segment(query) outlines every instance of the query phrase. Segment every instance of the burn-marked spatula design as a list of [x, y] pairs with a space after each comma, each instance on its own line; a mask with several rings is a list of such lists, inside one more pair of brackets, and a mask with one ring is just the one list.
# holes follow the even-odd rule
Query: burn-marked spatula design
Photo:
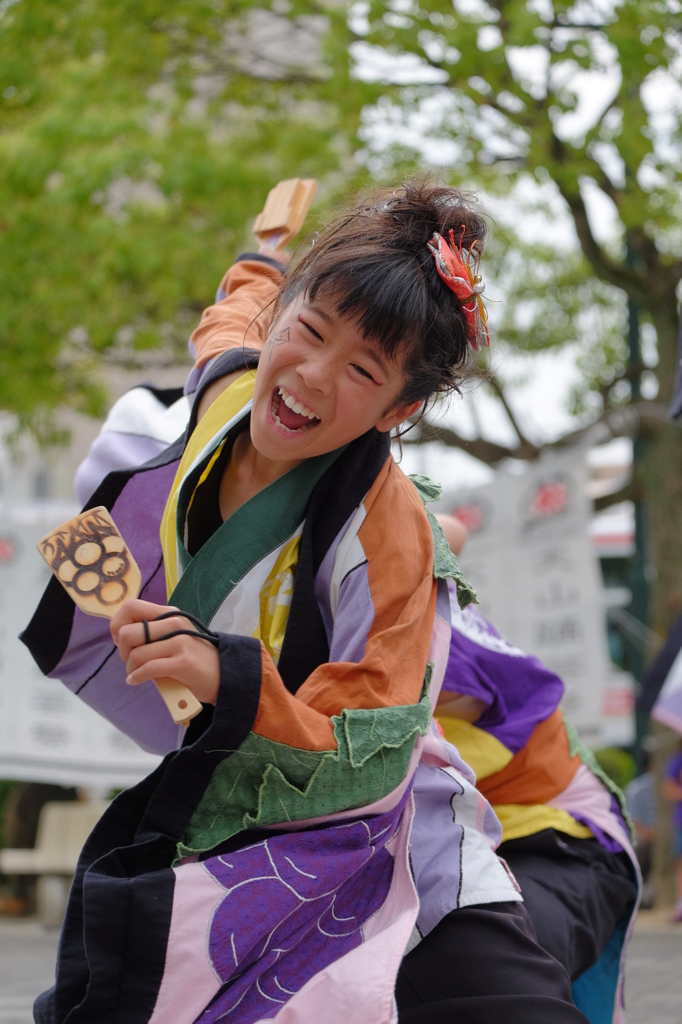
[[[111, 619], [127, 599], [137, 598], [142, 583], [140, 570], [107, 509], [100, 506], [84, 512], [53, 530], [38, 543], [38, 549], [57, 578], [79, 608], [87, 614]], [[167, 677], [154, 681], [176, 724], [185, 724], [202, 710], [202, 705], [184, 684]]]

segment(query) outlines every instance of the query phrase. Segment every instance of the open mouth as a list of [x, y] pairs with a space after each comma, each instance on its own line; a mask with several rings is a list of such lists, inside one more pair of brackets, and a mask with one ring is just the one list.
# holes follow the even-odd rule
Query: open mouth
[[277, 425], [292, 433], [303, 433], [315, 428], [320, 423], [320, 419], [316, 414], [284, 389], [280, 387], [273, 392], [271, 407], [273, 418]]

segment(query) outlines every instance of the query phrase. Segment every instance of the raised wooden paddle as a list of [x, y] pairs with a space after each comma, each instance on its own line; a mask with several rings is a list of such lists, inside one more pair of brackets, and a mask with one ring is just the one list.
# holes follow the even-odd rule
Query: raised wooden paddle
[[262, 242], [266, 242], [276, 249], [285, 245], [298, 234], [302, 227], [316, 191], [317, 183], [315, 179], [305, 179], [295, 178], [279, 182], [268, 194], [263, 211], [257, 216], [254, 225], [254, 233]]
[[[111, 619], [127, 599], [137, 598], [141, 585], [141, 572], [106, 507], [100, 506], [84, 512], [53, 530], [38, 543], [38, 550], [62, 585], [78, 607], [87, 614]], [[202, 705], [184, 684], [169, 678], [161, 678], [154, 681], [175, 723], [185, 725], [202, 710]]]

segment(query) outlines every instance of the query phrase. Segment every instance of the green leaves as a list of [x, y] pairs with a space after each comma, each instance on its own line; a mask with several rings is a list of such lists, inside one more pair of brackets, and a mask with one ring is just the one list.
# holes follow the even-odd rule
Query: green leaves
[[[186, 339], [237, 251], [254, 244], [247, 223], [262, 207], [267, 190], [280, 178], [301, 175], [321, 178], [338, 169], [345, 153], [336, 136], [342, 123], [350, 134], [353, 111], [337, 112], [333, 87], [296, 65], [291, 71], [284, 54], [272, 77], [253, 77], [243, 65], [243, 47], [252, 37], [254, 4], [237, 0], [125, 0], [115, 4], [94, 0], [63, 4], [44, 0], [22, 0], [11, 7], [0, 2], [0, 402], [43, 438], [50, 434], [50, 411], [65, 405], [101, 413], [107, 361], [145, 364], [142, 352], [159, 345], [168, 363], [183, 357]], [[317, 66], [322, 62], [324, 32], [305, 36], [307, 55], [315, 43]]]

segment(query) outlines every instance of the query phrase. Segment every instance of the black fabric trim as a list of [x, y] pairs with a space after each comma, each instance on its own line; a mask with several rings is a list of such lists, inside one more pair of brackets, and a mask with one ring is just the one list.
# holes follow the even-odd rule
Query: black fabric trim
[[390, 454], [390, 435], [373, 429], [350, 444], [318, 482], [310, 499], [301, 541], [294, 588], [286, 632], [278, 668], [287, 689], [294, 694], [315, 668], [329, 660], [329, 646], [323, 620], [314, 592], [314, 579], [326, 554], [339, 532], [371, 487]]
[[285, 274], [288, 269], [288, 265], [264, 254], [247, 252], [240, 255], [236, 258], [235, 263], [255, 260], [271, 266]]
[[83, 850], [72, 889], [61, 942], [56, 987], [38, 999], [35, 1018], [43, 1024], [146, 1024], [153, 1011], [164, 970], [176, 875], [170, 867], [178, 844], [219, 763], [240, 746], [252, 728], [259, 705], [262, 664], [260, 643], [256, 639], [219, 634], [221, 681], [216, 708], [204, 708], [204, 728], [194, 742], [167, 756], [159, 767], [141, 783], [119, 795], [94, 829]]
[[219, 634], [220, 685], [217, 703], [212, 712], [208, 705], [198, 717], [202, 721], [190, 733], [191, 741], [175, 754], [140, 822], [137, 839], [163, 833], [172, 837], [176, 843], [182, 836], [218, 765], [244, 742], [254, 723], [259, 706], [262, 668], [260, 642], [254, 638]]
[[199, 404], [207, 388], [217, 380], [225, 376], [240, 370], [246, 371], [256, 368], [261, 354], [260, 350], [248, 347], [244, 347], [237, 349], [231, 349], [218, 356], [202, 377], [198, 388], [193, 394], [193, 403], [186, 435], [188, 439], [196, 426]]
[[43, 674], [48, 675], [58, 664], [66, 651], [72, 628], [75, 611], [75, 604], [55, 577], [51, 576], [38, 606], [28, 625], [19, 635], [19, 640], [26, 645]]
[[229, 749], [236, 749], [248, 736], [257, 715], [260, 697], [260, 683], [262, 668], [260, 643], [257, 639], [219, 633], [220, 685], [217, 706], [203, 704], [201, 713], [190, 721], [182, 744], [183, 748], [195, 745], [208, 730], [214, 728], [226, 728], [231, 737]]
[[[134, 843], [137, 824], [174, 754], [170, 754], [154, 772], [135, 786], [119, 795], [98, 822], [83, 848], [72, 887], [61, 937], [55, 986], [37, 999], [34, 1009], [35, 1019], [41, 1024], [90, 1024], [94, 1021], [103, 1024], [146, 1024], [153, 1011], [165, 964], [166, 940], [170, 925], [174, 886], [174, 873], [168, 866], [173, 858], [174, 844], [164, 837], [138, 851], [128, 850], [123, 858], [119, 847]], [[154, 949], [145, 947], [142, 954], [146, 977], [141, 977], [137, 967], [129, 962], [127, 974], [137, 976], [107, 981], [121, 965], [128, 945], [122, 945], [117, 924], [127, 920], [139, 936], [150, 934], [145, 930], [151, 921], [159, 940]], [[119, 1003], [120, 984], [135, 988], [135, 1004]], [[149, 886], [137, 876], [151, 870], [153, 874]], [[144, 909], [139, 906], [140, 886], [146, 896]], [[123, 1016], [113, 1016], [119, 1006], [125, 1007]], [[91, 899], [98, 908], [94, 916], [90, 911]], [[107, 884], [106, 873], [112, 876], [111, 884]]]
[[148, 390], [167, 409], [184, 396], [184, 387], [160, 388], [150, 382], [144, 382], [137, 386]]

